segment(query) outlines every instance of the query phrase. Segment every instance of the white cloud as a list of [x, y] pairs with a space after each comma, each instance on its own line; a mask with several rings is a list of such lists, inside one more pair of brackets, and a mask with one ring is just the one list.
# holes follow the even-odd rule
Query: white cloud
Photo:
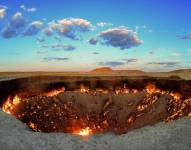
[[57, 33], [62, 36], [64, 36], [68, 38], [76, 40], [77, 38], [78, 40], [78, 36], [75, 34], [78, 32], [86, 32], [91, 31], [93, 27], [91, 23], [87, 20], [79, 18], [68, 18], [66, 19], [62, 19], [57, 21], [53, 21], [49, 23], [49, 28], [50, 28]]
[[43, 26], [43, 22], [39, 21], [33, 21], [28, 27], [24, 33], [22, 34], [25, 36], [31, 36], [35, 35], [40, 31]]

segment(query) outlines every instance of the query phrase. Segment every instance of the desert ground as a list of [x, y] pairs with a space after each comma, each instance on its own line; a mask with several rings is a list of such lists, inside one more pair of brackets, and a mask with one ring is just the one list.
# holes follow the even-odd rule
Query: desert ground
[[35, 76], [82, 76], [86, 77], [97, 76], [130, 76], [134, 77], [141, 76], [160, 77], [170, 77], [177, 76], [181, 78], [186, 80], [190, 80], [191, 78], [191, 69], [183, 69], [166, 72], [146, 72], [139, 70], [112, 70], [111, 68], [107, 67], [101, 67], [103, 68], [98, 68], [91, 71], [83, 72], [42, 72], [19, 72], [0, 72], [0, 80], [16, 78]]

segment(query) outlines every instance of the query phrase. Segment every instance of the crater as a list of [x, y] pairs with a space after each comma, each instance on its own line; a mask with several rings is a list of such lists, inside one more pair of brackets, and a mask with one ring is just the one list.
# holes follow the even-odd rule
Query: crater
[[191, 116], [191, 81], [179, 79], [169, 78], [136, 77], [114, 77], [110, 76], [100, 77], [85, 77], [41, 76], [39, 77], [33, 77], [23, 78], [0, 82], [0, 106], [4, 112], [14, 116], [22, 122], [27, 124], [29, 128], [36, 132], [67, 132], [84, 136], [91, 134], [109, 132], [113, 132], [117, 134], [121, 134], [126, 133], [131, 130], [154, 124], [162, 121], [169, 122], [185, 116]]

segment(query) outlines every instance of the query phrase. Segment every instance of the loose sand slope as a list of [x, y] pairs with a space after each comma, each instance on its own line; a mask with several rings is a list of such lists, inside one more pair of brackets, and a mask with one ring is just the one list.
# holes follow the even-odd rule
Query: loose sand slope
[[23, 124], [13, 117], [8, 115], [4, 113], [0, 109], [0, 140], [1, 150], [36, 150], [64, 150], [62, 149], [71, 150], [77, 150], [81, 149], [88, 150], [96, 150], [100, 149], [105, 150], [114, 150], [118, 149], [125, 150], [127, 149], [132, 150], [149, 150], [147, 149], [160, 150], [172, 149], [175, 150], [190, 150], [191, 144], [191, 118], [184, 118], [168, 124], [164, 123], [160, 123], [154, 126], [150, 126], [135, 130], [126, 134], [120, 135], [116, 135], [108, 133], [106, 134], [101, 134], [92, 136], [85, 140], [78, 137], [74, 135], [66, 134], [59, 134], [53, 133], [49, 134], [37, 133], [31, 131]]

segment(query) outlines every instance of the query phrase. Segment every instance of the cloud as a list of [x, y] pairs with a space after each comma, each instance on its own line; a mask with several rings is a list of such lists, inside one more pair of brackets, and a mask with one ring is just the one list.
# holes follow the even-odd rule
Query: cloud
[[38, 33], [41, 29], [43, 26], [43, 22], [39, 21], [34, 21], [30, 24], [29, 24], [28, 28], [26, 30], [23, 34], [23, 36], [32, 36], [38, 34]]
[[11, 20], [8, 24], [9, 25], [5, 26], [1, 33], [4, 38], [11, 38], [16, 36], [19, 35], [20, 31], [21, 32], [20, 30], [26, 26], [26, 22], [27, 22], [25, 17], [23, 17], [22, 13], [18, 12], [14, 14]]
[[66, 51], [72, 51], [76, 49], [77, 48], [71, 45], [63, 45], [63, 49]]
[[86, 32], [91, 31], [93, 26], [92, 26], [91, 22], [90, 22], [87, 20], [79, 18], [69, 18], [67, 19], [63, 19], [58, 21], [54, 21], [50, 23], [49, 22], [50, 28], [54, 31], [56, 31], [59, 35], [64, 36], [66, 37], [74, 40], [78, 40], [80, 38], [77, 35], [78, 32]]
[[180, 62], [150, 62], [147, 64], [152, 65], [158, 65], [166, 67], [174, 67], [180, 64], [178, 63]]
[[126, 58], [128, 59], [123, 59], [127, 64], [130, 63], [137, 62], [138, 60], [134, 58]]
[[36, 53], [40, 55], [43, 54], [45, 54], [49, 51], [45, 50], [37, 50]]
[[119, 61], [107, 61], [105, 62], [98, 62], [98, 65], [103, 66], [116, 67], [121, 66], [125, 64], [125, 62]]
[[139, 25], [135, 27], [135, 30], [137, 33], [142, 30], [143, 31], [149, 33], [150, 33], [154, 32], [145, 25]]
[[97, 55], [101, 53], [95, 52], [91, 53], [95, 55]]
[[150, 50], [152, 51], [149, 51], [149, 54], [153, 55], [154, 54], [154, 50]]
[[59, 44], [55, 44], [53, 45], [49, 45], [51, 46], [45, 45], [47, 46], [42, 48], [50, 48], [54, 50], [59, 50], [72, 51], [76, 49], [76, 47], [72, 45], [67, 44], [69, 45], [67, 45]]
[[136, 33], [131, 30], [128, 29], [124, 27], [119, 27], [117, 28], [109, 29], [100, 33], [99, 37], [100, 37], [103, 39], [103, 43], [107, 45], [113, 46], [114, 47], [118, 47], [123, 50], [123, 49], [127, 49], [135, 46], [138, 46], [144, 42], [142, 41], [137, 37]]
[[172, 53], [171, 52], [171, 56], [177, 57], [181, 56], [181, 54], [176, 52]]
[[45, 42], [45, 38], [43, 37], [39, 37], [35, 39], [40, 43], [41, 43]]
[[96, 45], [98, 42], [99, 41], [95, 38], [90, 38], [88, 42], [93, 45]]
[[47, 36], [52, 36], [53, 34], [53, 30], [50, 28], [45, 28], [43, 31], [43, 33]]
[[191, 40], [191, 31], [190, 33], [183, 35], [178, 35], [177, 37], [178, 39], [187, 40]]
[[130, 63], [134, 63], [138, 61], [137, 59], [133, 58], [125, 58], [127, 59], [123, 59], [120, 61], [110, 61], [102, 62], [98, 62], [98, 65], [103, 66], [108, 66], [113, 67], [122, 66]]
[[63, 57], [45, 57], [44, 56], [43, 61], [65, 61], [69, 60], [69, 58]]
[[49, 48], [49, 45], [45, 44], [41, 45], [42, 48]]
[[4, 19], [6, 13], [7, 7], [2, 5], [0, 5], [0, 19]]
[[101, 27], [110, 26], [114, 25], [112, 23], [104, 22], [98, 22], [97, 25], [97, 26]]
[[29, 12], [33, 12], [37, 11], [37, 8], [32, 7], [34, 8], [26, 8], [25, 5], [22, 5], [19, 7], [25, 11]]
[[60, 37], [59, 36], [55, 36], [54, 39], [59, 42], [61, 42], [62, 41]]
[[26, 18], [21, 14], [23, 13], [18, 12], [14, 14], [12, 18], [11, 23], [10, 23], [12, 27], [16, 28], [20, 28], [25, 26], [26, 24]]

